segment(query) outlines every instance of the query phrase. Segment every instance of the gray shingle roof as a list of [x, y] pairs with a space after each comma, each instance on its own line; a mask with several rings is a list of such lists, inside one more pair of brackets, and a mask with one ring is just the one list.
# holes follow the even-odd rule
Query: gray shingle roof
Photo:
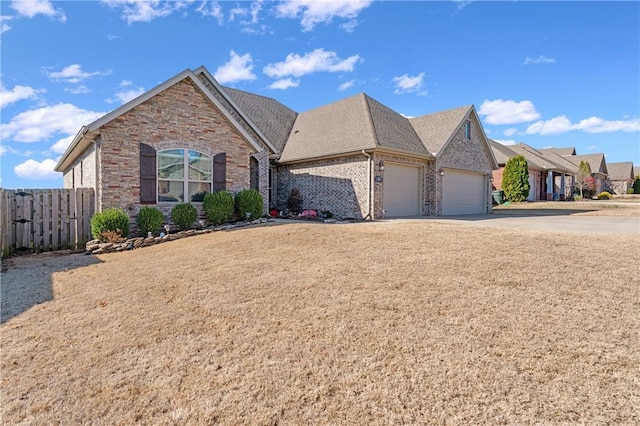
[[616, 163], [608, 163], [607, 166], [610, 181], [611, 180], [618, 180], [622, 181], [627, 180], [633, 180], [634, 176], [633, 174], [634, 168], [632, 162], [618, 162]]
[[593, 154], [575, 155], [563, 156], [567, 159], [579, 167], [581, 161], [585, 161], [589, 164], [592, 173], [597, 173], [608, 174], [605, 158], [603, 153], [597, 153]]
[[574, 168], [565, 164], [563, 165], [554, 160], [550, 157], [545, 155], [539, 151], [524, 143], [520, 143], [512, 147], [515, 151], [524, 156], [528, 163], [532, 164], [539, 170], [550, 170], [567, 173], [571, 173]]
[[633, 171], [634, 179], [636, 176], [640, 176], [640, 167], [634, 167], [634, 173]]
[[285, 162], [322, 157], [378, 148], [389, 148], [422, 155], [429, 155], [407, 119], [363, 93], [333, 103], [298, 114], [279, 161]]
[[453, 109], [426, 115], [409, 119], [409, 121], [429, 153], [437, 155], [468, 114], [473, 105], [467, 105]]
[[551, 147], [553, 148], [548, 148], [540, 149], [541, 152], [553, 152], [561, 156], [574, 155], [576, 155], [576, 151], [574, 147], [559, 148], [555, 148]]
[[489, 144], [499, 166], [505, 165], [508, 160], [513, 157], [517, 155], [514, 151], [509, 148], [511, 147], [502, 144], [494, 140], [489, 139]]
[[274, 99], [228, 87], [222, 87], [236, 104], [274, 146], [278, 152], [282, 152], [294, 122], [297, 116], [297, 113]]

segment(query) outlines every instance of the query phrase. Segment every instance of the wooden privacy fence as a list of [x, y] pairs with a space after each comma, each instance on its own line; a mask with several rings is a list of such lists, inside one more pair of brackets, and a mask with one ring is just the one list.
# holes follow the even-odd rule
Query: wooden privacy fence
[[28, 189], [10, 190], [0, 189], [0, 241], [2, 249], [2, 256], [5, 257], [13, 253], [39, 252], [72, 249], [82, 249], [91, 238], [90, 221], [95, 209], [95, 197], [93, 188], [80, 188], [78, 189]]

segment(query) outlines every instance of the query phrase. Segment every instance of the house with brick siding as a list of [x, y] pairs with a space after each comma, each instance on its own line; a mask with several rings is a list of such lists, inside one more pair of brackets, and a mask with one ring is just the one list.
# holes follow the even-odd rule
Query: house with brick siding
[[608, 183], [609, 189], [620, 195], [626, 194], [628, 188], [632, 188], [634, 180], [634, 168], [632, 162], [619, 162], [615, 163], [607, 163], [608, 177]]
[[475, 109], [472, 105], [412, 118], [406, 118], [363, 93], [300, 114], [271, 98], [221, 86], [203, 66], [195, 70], [186, 70], [95, 121], [82, 127], [54, 169], [63, 173], [64, 186], [68, 188], [91, 187], [96, 191], [97, 210], [118, 206], [129, 211], [132, 221], [142, 206], [153, 205], [168, 215], [177, 202], [192, 202], [198, 207], [204, 193], [219, 190], [234, 192], [249, 188], [258, 190], [265, 201], [264, 212], [273, 207], [283, 211], [292, 189], [299, 190], [303, 198], [303, 207], [330, 211], [339, 217], [368, 218], [476, 213], [489, 213], [491, 206], [491, 174], [497, 164]]

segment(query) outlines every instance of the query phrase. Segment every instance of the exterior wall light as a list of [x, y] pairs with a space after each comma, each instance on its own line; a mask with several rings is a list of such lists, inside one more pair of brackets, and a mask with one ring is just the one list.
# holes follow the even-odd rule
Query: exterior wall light
[[445, 172], [444, 173], [444, 169], [440, 168], [438, 172], [440, 176], [444, 176]]
[[384, 165], [384, 161], [382, 160], [380, 160], [378, 166], [380, 171], [384, 171], [385, 167]]

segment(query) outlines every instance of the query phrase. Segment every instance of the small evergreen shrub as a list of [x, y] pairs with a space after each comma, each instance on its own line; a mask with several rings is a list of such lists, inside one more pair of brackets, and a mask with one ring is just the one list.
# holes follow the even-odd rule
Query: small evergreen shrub
[[235, 196], [235, 208], [241, 218], [246, 218], [246, 213], [249, 213], [249, 219], [255, 219], [261, 217], [263, 212], [263, 206], [264, 206], [262, 197], [258, 191], [254, 189], [249, 189], [238, 192]]
[[606, 191], [603, 191], [597, 195], [597, 198], [600, 200], [607, 199], [611, 199], [612, 197], [611, 193], [610, 193]]
[[164, 217], [161, 211], [154, 207], [147, 206], [140, 209], [137, 218], [137, 223], [139, 231], [146, 235], [150, 232], [154, 235], [156, 235], [162, 224]]
[[204, 196], [203, 203], [203, 209], [207, 217], [213, 224], [218, 225], [228, 220], [234, 212], [234, 199], [233, 195], [225, 191], [217, 191], [213, 193], [208, 193]]
[[173, 207], [171, 211], [171, 217], [174, 224], [181, 230], [186, 230], [190, 229], [197, 218], [197, 209], [192, 205], [188, 203], [180, 203]]
[[287, 206], [291, 213], [295, 214], [299, 214], [302, 210], [303, 199], [302, 195], [297, 188], [293, 188], [290, 193], [287, 202]]
[[119, 208], [110, 208], [94, 214], [91, 219], [91, 232], [94, 239], [98, 239], [102, 241], [107, 241], [114, 238], [114, 234], [124, 238], [128, 236], [129, 230], [129, 218], [127, 213], [123, 210]]
[[627, 189], [626, 193], [629, 194], [633, 194], [634, 192], [634, 191], [633, 187], [631, 187]]
[[502, 188], [504, 192], [504, 197], [511, 202], [521, 202], [527, 199], [530, 190], [528, 167], [526, 159], [520, 155], [516, 155], [508, 160], [503, 171], [502, 184]]
[[636, 176], [634, 180], [633, 187], [633, 193], [636, 194], [640, 194], [640, 176]]

